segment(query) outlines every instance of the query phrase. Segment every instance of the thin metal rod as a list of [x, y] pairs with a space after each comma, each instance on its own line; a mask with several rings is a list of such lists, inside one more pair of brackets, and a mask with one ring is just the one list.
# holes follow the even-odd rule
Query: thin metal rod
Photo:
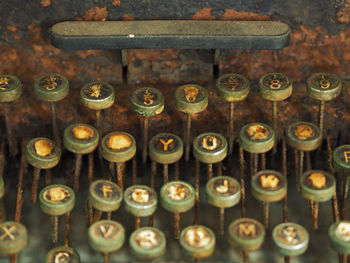
[[[282, 141], [282, 149], [283, 167], [283, 174], [287, 179], [287, 149], [285, 136], [283, 134]], [[288, 190], [283, 200], [283, 222], [288, 222]], [[286, 262], [286, 259], [285, 260]]]
[[18, 254], [13, 254], [15, 255], [10, 255], [9, 257], [10, 263], [16, 263], [18, 258]]
[[53, 230], [53, 234], [52, 239], [54, 244], [58, 242], [58, 216], [53, 216], [52, 218]]
[[200, 180], [200, 162], [197, 158], [195, 161], [195, 217], [194, 224], [198, 224], [199, 220], [199, 216], [200, 202], [199, 198]]
[[164, 184], [168, 183], [169, 179], [168, 170], [168, 164], [163, 164], [163, 182]]
[[108, 180], [112, 181], [115, 173], [115, 164], [114, 162], [110, 162], [109, 165], [109, 175]]
[[180, 164], [181, 163], [177, 162], [175, 164], [175, 170], [174, 175], [175, 173], [174, 180], [179, 180], [180, 170]]
[[144, 117], [143, 135], [143, 143], [142, 156], [142, 160], [143, 164], [145, 164], [147, 160], [147, 156], [148, 140], [148, 133], [149, 117]]
[[319, 108], [319, 125], [321, 133], [321, 136], [323, 136], [324, 122], [324, 117], [325, 103], [324, 101], [320, 101]]
[[207, 176], [208, 180], [212, 178], [213, 176], [213, 164], [208, 164], [207, 167]]
[[265, 229], [268, 229], [269, 227], [269, 202], [263, 201], [262, 203], [263, 209], [264, 221]]
[[181, 231], [180, 222], [180, 213], [174, 213], [174, 235], [175, 239], [179, 239], [180, 231]]
[[17, 195], [16, 207], [15, 214], [15, 220], [16, 222], [20, 222], [21, 217], [21, 213], [23, 204], [23, 181], [25, 170], [26, 172], [27, 164], [25, 154], [25, 148], [26, 144], [24, 140], [22, 142], [21, 153], [20, 168], [18, 176]]
[[56, 109], [55, 102], [52, 102], [50, 103], [51, 107], [52, 125], [52, 130], [54, 139], [58, 146], [59, 145], [61, 144], [61, 140], [60, 139], [58, 126], [56, 114]]
[[47, 186], [52, 184], [52, 176], [51, 169], [46, 169], [45, 172], [45, 185]]
[[223, 235], [224, 235], [224, 230], [225, 220], [224, 218], [225, 208], [220, 208], [219, 210], [219, 214], [220, 230], [220, 234]]
[[100, 136], [99, 137], [98, 155], [100, 164], [102, 168], [103, 170], [104, 168], [102, 152], [102, 145], [101, 143], [103, 135], [102, 120], [102, 110], [96, 110], [96, 126]]
[[243, 262], [244, 263], [248, 263], [249, 261], [249, 256], [248, 252], [244, 251], [242, 252]]
[[[151, 180], [150, 184], [151, 188], [153, 188], [154, 190], [156, 183], [157, 165], [158, 164], [154, 161], [152, 161], [151, 166]], [[153, 227], [154, 221], [154, 216], [153, 214], [149, 216], [149, 226], [152, 227]]]
[[65, 232], [64, 246], [69, 246], [69, 240], [70, 232], [71, 222], [70, 224], [71, 220], [71, 212], [68, 212], [66, 215]]
[[261, 156], [261, 169], [264, 170], [266, 169], [266, 153], [262, 153]]
[[228, 135], [229, 139], [229, 154], [230, 156], [233, 152], [234, 138], [234, 102], [230, 102], [229, 119]]
[[290, 263], [290, 257], [287, 256], [285, 257], [284, 258], [285, 263]]
[[338, 204], [337, 195], [335, 192], [332, 198], [332, 202], [333, 212], [334, 221], [336, 222], [340, 220], [339, 209]]
[[137, 159], [136, 154], [135, 156], [132, 160], [132, 184], [135, 185], [136, 185], [137, 179]]
[[107, 214], [107, 219], [110, 220], [111, 220], [112, 216], [112, 212], [110, 211], [108, 211]]
[[[94, 154], [93, 152], [88, 155], [88, 183], [89, 187], [90, 185], [93, 181], [94, 162]], [[93, 222], [93, 208], [89, 201], [88, 206], [88, 222], [90, 226]]]
[[303, 174], [304, 158], [304, 151], [300, 151], [299, 154], [299, 174], [297, 180], [298, 178], [297, 184], [299, 189], [299, 180], [302, 174]]
[[189, 161], [190, 153], [190, 148], [191, 126], [191, 114], [187, 114], [186, 128], [185, 131], [185, 161], [187, 162]]
[[275, 133], [276, 138], [276, 142], [273, 147], [273, 153], [274, 155], [277, 151], [277, 143], [279, 138], [278, 125], [278, 114], [277, 101], [273, 101], [273, 111], [272, 115], [273, 123], [273, 129]]
[[318, 202], [314, 202], [313, 211], [313, 222], [314, 230], [317, 230], [318, 228], [318, 218], [319, 208], [319, 204]]
[[241, 217], [245, 217], [246, 216], [245, 199], [245, 183], [244, 179], [245, 173], [245, 166], [244, 155], [244, 151], [240, 144], [239, 147], [240, 165], [240, 174], [241, 192]]
[[222, 176], [222, 171], [223, 169], [222, 168], [223, 164], [222, 166], [222, 161], [221, 161], [217, 163], [217, 176]]
[[299, 185], [298, 187], [299, 170], [299, 157], [298, 150], [296, 149], [294, 149], [294, 157], [295, 165], [295, 169], [296, 183], [298, 189]]
[[141, 222], [141, 218], [138, 216], [134, 216], [134, 226], [135, 230], [139, 228], [140, 228]]
[[93, 218], [93, 222], [96, 222], [100, 220], [102, 215], [102, 211], [100, 210], [96, 210], [94, 215]]
[[32, 189], [31, 198], [32, 202], [34, 205], [37, 201], [37, 192], [38, 186], [40, 175], [40, 169], [35, 167], [34, 166], [33, 175]]
[[11, 156], [13, 156], [17, 155], [18, 150], [16, 144], [16, 139], [14, 136], [12, 129], [11, 120], [9, 110], [9, 104], [7, 103], [3, 103], [4, 113], [6, 129], [8, 142], [9, 144], [9, 151]]
[[125, 163], [116, 163], [116, 166], [117, 170], [116, 168], [117, 172], [116, 170], [117, 176], [117, 182], [119, 187], [123, 190], [124, 188], [124, 168], [123, 170]]
[[341, 215], [343, 220], [346, 220], [347, 216], [346, 209], [348, 196], [349, 190], [349, 180], [348, 176], [345, 176], [344, 181], [344, 185], [342, 205], [342, 210]]
[[258, 159], [259, 161], [258, 156], [258, 155], [259, 154], [255, 153], [253, 155], [253, 175], [257, 173], [258, 169]]
[[74, 182], [73, 187], [75, 192], [78, 192], [79, 190], [79, 180], [82, 164], [82, 154], [76, 154], [75, 157], [75, 163], [74, 178]]
[[307, 171], [310, 171], [312, 167], [311, 164], [311, 159], [310, 152], [306, 152], [306, 163]]
[[109, 257], [110, 253], [104, 253], [104, 263], [109, 263]]

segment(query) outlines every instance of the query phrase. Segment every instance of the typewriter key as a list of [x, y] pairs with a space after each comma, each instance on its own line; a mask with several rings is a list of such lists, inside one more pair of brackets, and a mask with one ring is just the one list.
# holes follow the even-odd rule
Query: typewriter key
[[350, 254], [350, 221], [345, 220], [341, 220], [334, 223], [329, 227], [328, 234], [329, 240], [333, 249], [337, 251], [339, 254], [348, 255]]
[[206, 190], [207, 200], [209, 204], [219, 208], [220, 210], [220, 232], [222, 236], [224, 233], [224, 214], [225, 208], [229, 208], [234, 206], [240, 201], [241, 197], [241, 189], [240, 185], [237, 180], [231, 177], [225, 176], [218, 176], [209, 180], [206, 185]]
[[162, 207], [167, 210], [174, 213], [174, 235], [177, 240], [180, 234], [180, 213], [186, 212], [192, 208], [195, 203], [195, 191], [193, 187], [188, 183], [181, 181], [172, 181], [162, 186], [160, 191], [160, 195], [161, 199], [160, 199]]
[[[287, 132], [286, 141], [289, 146], [299, 151], [299, 164], [298, 173], [300, 177], [303, 172], [304, 162], [304, 151], [312, 151], [318, 148], [322, 141], [322, 136], [319, 128], [315, 124], [307, 122], [295, 122], [287, 127]], [[297, 185], [298, 183], [298, 177], [297, 179]]]
[[309, 241], [309, 235], [306, 229], [300, 225], [293, 223], [288, 222], [277, 225], [273, 230], [272, 235], [273, 240], [279, 251], [279, 253], [286, 257], [293, 257], [301, 255], [307, 250]]
[[157, 207], [157, 195], [155, 191], [151, 188], [147, 186], [141, 185], [135, 185], [130, 187], [125, 190], [124, 195], [125, 210], [135, 216], [135, 229], [138, 229], [140, 226], [140, 217], [147, 217], [153, 215]]
[[345, 219], [346, 217], [346, 205], [348, 196], [349, 188], [350, 165], [350, 145], [343, 145], [334, 149], [333, 152], [332, 156], [333, 162], [333, 166], [338, 176], [337, 178], [337, 182], [338, 180], [342, 182], [342, 191], [340, 191], [342, 194], [341, 198], [342, 204], [342, 218]]
[[27, 245], [28, 241], [28, 237], [27, 230], [25, 226], [17, 222], [10, 221], [6, 221], [0, 224], [0, 256], [4, 255], [5, 256], [9, 256], [11, 263], [17, 261], [17, 254], [23, 250]]
[[103, 211], [108, 213], [108, 219], [111, 219], [111, 213], [119, 208], [123, 199], [123, 195], [122, 191], [119, 186], [112, 182], [107, 180], [96, 180], [90, 185], [89, 190], [89, 195], [88, 197], [89, 203], [93, 208], [97, 210], [94, 217], [94, 222], [100, 220]]
[[262, 170], [253, 176], [251, 180], [251, 191], [253, 196], [257, 199], [261, 201], [263, 205], [264, 225], [267, 230], [269, 223], [269, 202], [277, 202], [282, 200], [286, 196], [287, 192], [287, 180], [285, 176], [280, 173], [276, 171], [270, 170]]
[[39, 195], [40, 205], [42, 212], [53, 217], [53, 243], [57, 243], [58, 239], [58, 216], [70, 213], [73, 208], [74, 208], [75, 204], [75, 196], [74, 191], [69, 187], [64, 185], [54, 184], [46, 187], [41, 190]]
[[321, 134], [321, 138], [323, 133], [324, 117], [324, 112], [325, 102], [333, 99], [339, 95], [341, 91], [342, 85], [342, 81], [336, 74], [330, 73], [316, 73], [312, 75], [307, 79], [307, 91], [308, 95], [312, 98], [320, 101], [319, 108], [319, 125]]
[[216, 92], [220, 98], [230, 103], [229, 120], [228, 133], [229, 143], [229, 154], [231, 155], [233, 151], [234, 135], [234, 103], [244, 100], [247, 97], [250, 90], [250, 84], [248, 79], [242, 75], [238, 74], [227, 74], [222, 76], [217, 80], [216, 85]]
[[89, 227], [88, 232], [88, 238], [91, 248], [95, 250], [104, 254], [104, 262], [107, 263], [109, 262], [109, 254], [118, 250], [123, 246], [125, 238], [125, 231], [123, 226], [119, 223], [115, 221], [109, 220], [103, 220], [96, 222]]
[[137, 229], [130, 235], [129, 242], [130, 247], [133, 254], [139, 259], [143, 261], [150, 261], [163, 256], [166, 250], [166, 238], [163, 232], [155, 228], [151, 227], [143, 227], [138, 229]]
[[276, 138], [279, 135], [278, 130], [278, 115], [277, 102], [284, 100], [291, 96], [292, 92], [292, 81], [286, 74], [274, 72], [275, 73], [269, 73], [265, 74], [259, 78], [259, 90], [260, 94], [265, 100], [272, 101], [273, 105], [273, 111], [272, 118], [273, 128], [276, 134]]
[[65, 246], [60, 246], [52, 249], [47, 253], [46, 258], [46, 263], [59, 263], [63, 262], [72, 263], [80, 263], [80, 257], [78, 253], [73, 248]]
[[[177, 163], [181, 158], [183, 154], [183, 143], [180, 137], [174, 134], [170, 133], [160, 133], [155, 136], [150, 140], [149, 145], [149, 155], [152, 161], [153, 162], [163, 164], [163, 172], [164, 184], [168, 182], [168, 165], [170, 164]], [[152, 174], [152, 181], [156, 180], [155, 179], [155, 174]], [[154, 187], [154, 185], [151, 184], [151, 187]]]
[[228, 241], [231, 246], [236, 249], [242, 252], [244, 257], [244, 262], [248, 262], [248, 252], [258, 250], [262, 245], [264, 241], [265, 235], [265, 230], [262, 224], [255, 219], [245, 218], [241, 218], [234, 221], [229, 225], [228, 230]]
[[[77, 124], [72, 124], [67, 127], [64, 131], [64, 139], [63, 143], [65, 147], [71, 152], [75, 153], [76, 158], [75, 162], [74, 181], [74, 185], [73, 189], [77, 192], [79, 189], [79, 178], [81, 170], [82, 162], [82, 155], [91, 153], [97, 148], [99, 140], [99, 134], [97, 130], [92, 126], [87, 124], [75, 123]], [[89, 178], [89, 182], [93, 179]]]
[[2, 103], [4, 110], [4, 114], [7, 136], [9, 145], [9, 149], [11, 156], [15, 156], [17, 153], [17, 147], [14, 136], [12, 130], [11, 122], [10, 117], [10, 107], [9, 103], [15, 101], [21, 96], [22, 92], [22, 88], [20, 80], [16, 77], [11, 75], [0, 75], [0, 103]]
[[187, 84], [177, 88], [175, 92], [175, 106], [177, 110], [187, 114], [187, 118], [185, 134], [184, 138], [185, 144], [185, 161], [189, 161], [190, 151], [190, 142], [191, 134], [190, 136], [191, 128], [191, 115], [199, 113], [203, 111], [207, 108], [208, 102], [208, 93], [206, 89], [198, 85], [194, 84]]
[[3, 178], [4, 177], [0, 176], [0, 199], [2, 199], [4, 195], [5, 191], [5, 187], [4, 183]]
[[57, 123], [55, 102], [57, 102], [63, 99], [68, 95], [69, 91], [69, 84], [67, 79], [63, 76], [59, 74], [55, 73], [49, 73], [39, 76], [34, 82], [34, 94], [37, 99], [45, 102], [49, 102], [51, 106], [53, 135], [57, 144], [60, 145], [60, 141], [59, 128]]
[[213, 231], [207, 227], [200, 225], [193, 225], [187, 227], [181, 231], [179, 242], [186, 255], [196, 260], [209, 257], [212, 255], [215, 249], [216, 239], [215, 235]]
[[304, 173], [300, 178], [300, 188], [302, 197], [309, 200], [313, 200], [313, 209], [312, 209], [314, 229], [318, 229], [318, 202], [325, 202], [331, 200], [335, 192], [336, 188], [334, 176], [324, 171], [316, 170], [312, 170]]
[[133, 111], [139, 114], [144, 117], [143, 134], [143, 146], [142, 157], [143, 163], [146, 163], [147, 159], [148, 132], [148, 127], [149, 117], [154, 116], [159, 114], [163, 111], [164, 107], [164, 97], [162, 93], [157, 89], [149, 87], [144, 87], [138, 89], [134, 91], [131, 97], [131, 107]]
[[117, 169], [117, 178], [119, 187], [123, 190], [124, 186], [124, 175], [125, 163], [134, 157], [136, 152], [136, 143], [134, 138], [131, 134], [124, 132], [111, 132], [106, 135], [102, 140], [102, 154], [103, 158], [112, 163], [116, 163]]
[[38, 137], [31, 140], [27, 143], [26, 148], [26, 159], [28, 163], [34, 167], [33, 173], [32, 192], [32, 203], [36, 204], [37, 198], [37, 190], [40, 174], [40, 169], [49, 169], [55, 167], [58, 163], [60, 159], [61, 155], [61, 150], [59, 146], [54, 142], [50, 139], [42, 137]]

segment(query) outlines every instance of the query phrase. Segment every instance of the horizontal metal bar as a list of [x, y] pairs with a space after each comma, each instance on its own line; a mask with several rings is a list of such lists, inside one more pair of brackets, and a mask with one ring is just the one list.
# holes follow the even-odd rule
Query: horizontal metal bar
[[165, 20], [159, 20], [157, 21], [105, 21], [101, 22], [71, 21], [62, 22], [55, 24], [52, 28], [52, 44], [58, 48], [68, 50], [91, 49], [146, 49], [150, 48], [161, 49], [169, 48], [186, 49], [279, 49], [284, 47], [288, 43], [290, 31], [289, 26], [282, 22], [268, 21], [223, 21]]

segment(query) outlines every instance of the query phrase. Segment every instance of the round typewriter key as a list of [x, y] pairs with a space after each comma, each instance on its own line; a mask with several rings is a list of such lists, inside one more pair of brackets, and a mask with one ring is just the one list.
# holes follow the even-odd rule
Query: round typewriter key
[[34, 82], [34, 94], [37, 99], [41, 101], [48, 102], [51, 104], [52, 120], [53, 135], [55, 139], [56, 143], [60, 145], [60, 141], [59, 130], [57, 122], [56, 113], [55, 103], [63, 99], [68, 95], [69, 91], [69, 84], [67, 79], [63, 76], [59, 74], [55, 73], [49, 73], [39, 76]]
[[80, 263], [80, 257], [78, 253], [73, 248], [65, 246], [60, 246], [52, 249], [47, 253], [46, 258], [46, 263], [58, 263], [62, 262], [73, 263]]
[[[77, 123], [69, 125], [65, 130], [64, 133], [64, 139], [63, 143], [65, 147], [71, 152], [75, 153], [75, 160], [74, 183], [74, 190], [77, 192], [79, 188], [79, 178], [81, 170], [82, 162], [82, 158], [83, 154], [88, 154], [93, 152], [97, 148], [99, 140], [99, 134], [97, 130], [93, 126], [86, 124]], [[93, 179], [91, 177], [89, 181]], [[91, 167], [88, 169], [92, 169]]]
[[47, 214], [53, 217], [53, 226], [54, 230], [53, 235], [53, 242], [57, 244], [58, 238], [58, 216], [70, 213], [73, 208], [74, 208], [75, 204], [75, 196], [74, 191], [69, 187], [64, 185], [54, 184], [46, 187], [41, 190], [39, 196], [40, 203], [40, 207], [43, 213]]
[[342, 185], [343, 191], [340, 191], [341, 196], [340, 198], [342, 202], [341, 210], [342, 212], [342, 218], [346, 218], [346, 207], [349, 189], [350, 164], [350, 145], [341, 145], [334, 149], [332, 154], [333, 166], [338, 176], [336, 181], [340, 181]]
[[162, 207], [167, 210], [174, 213], [174, 219], [175, 227], [174, 232], [176, 240], [179, 238], [180, 230], [180, 213], [184, 213], [194, 207], [195, 201], [195, 191], [193, 187], [188, 183], [181, 181], [172, 181], [162, 186], [160, 191], [160, 195], [161, 199], [160, 199]]
[[123, 226], [119, 223], [115, 221], [109, 220], [103, 220], [96, 222], [89, 227], [88, 232], [88, 239], [90, 247], [93, 249], [104, 254], [104, 262], [107, 263], [109, 262], [109, 254], [118, 250], [123, 246], [125, 239], [125, 231]]
[[164, 107], [164, 97], [162, 93], [157, 89], [149, 87], [144, 87], [142, 88], [136, 89], [133, 93], [131, 97], [131, 107], [133, 111], [139, 114], [144, 117], [143, 134], [143, 144], [142, 159], [143, 163], [146, 163], [147, 157], [148, 133], [148, 129], [149, 117], [154, 116], [159, 114], [163, 111]]
[[4, 110], [5, 123], [6, 127], [7, 134], [10, 152], [11, 156], [16, 156], [18, 149], [17, 151], [16, 142], [12, 130], [10, 114], [10, 107], [9, 103], [15, 101], [21, 96], [22, 92], [22, 88], [20, 80], [16, 77], [11, 75], [0, 75], [0, 103], [2, 103]]
[[229, 225], [228, 230], [228, 241], [231, 246], [236, 249], [243, 252], [244, 258], [248, 257], [248, 252], [258, 250], [262, 245], [264, 241], [265, 235], [265, 230], [262, 224], [255, 219], [245, 218], [241, 218], [234, 221]]
[[26, 148], [26, 159], [28, 163], [34, 167], [33, 173], [32, 192], [32, 202], [36, 204], [37, 196], [37, 190], [40, 174], [40, 169], [49, 169], [55, 167], [58, 163], [60, 159], [61, 155], [61, 150], [59, 146], [54, 142], [50, 139], [42, 137], [38, 137], [31, 140], [27, 143]]
[[329, 228], [328, 232], [329, 240], [333, 249], [337, 251], [337, 252], [341, 254], [346, 255], [350, 254], [350, 221], [342, 220], [332, 224]]
[[324, 171], [316, 170], [312, 170], [304, 173], [300, 178], [300, 189], [302, 197], [306, 199], [314, 201], [314, 206], [312, 210], [313, 217], [314, 229], [318, 229], [318, 202], [324, 202], [329, 201], [333, 196], [335, 192], [336, 188], [334, 176]]
[[89, 195], [88, 197], [89, 203], [93, 208], [97, 210], [94, 216], [93, 220], [94, 222], [98, 221], [101, 217], [103, 212], [107, 212], [108, 219], [112, 218], [111, 217], [111, 213], [119, 208], [121, 204], [123, 196], [122, 189], [114, 183], [108, 180], [97, 180], [90, 184], [89, 191]]
[[99, 111], [102, 110], [106, 109], [112, 106], [115, 100], [115, 94], [113, 86], [107, 83], [98, 81], [95, 81], [88, 83], [82, 87], [80, 91], [81, 101], [83, 105], [90, 109]]
[[309, 235], [306, 229], [300, 225], [293, 223], [288, 222], [277, 225], [273, 230], [272, 235], [273, 240], [275, 244], [278, 248], [280, 254], [287, 257], [292, 257], [302, 255], [307, 250], [309, 241]]
[[342, 85], [342, 80], [336, 74], [330, 73], [315, 73], [308, 78], [306, 82], [307, 86], [307, 91], [308, 95], [312, 98], [320, 101], [319, 110], [319, 125], [321, 133], [323, 133], [324, 113], [325, 102], [333, 99], [339, 95], [341, 91]]
[[151, 188], [147, 186], [141, 185], [135, 185], [126, 189], [124, 193], [124, 199], [125, 207], [126, 211], [134, 215], [135, 217], [135, 229], [140, 228], [140, 217], [144, 217], [151, 216], [155, 211], [157, 207], [157, 195], [155, 191]]
[[266, 230], [269, 225], [269, 202], [277, 202], [281, 200], [286, 196], [287, 192], [287, 181], [285, 176], [280, 173], [276, 171], [270, 170], [262, 170], [253, 176], [251, 180], [251, 187], [252, 195], [257, 199], [261, 201], [263, 205], [264, 223]]
[[136, 230], [130, 235], [129, 242], [130, 247], [133, 254], [139, 259], [145, 261], [149, 261], [160, 257], [164, 255], [166, 250], [166, 238], [163, 232], [155, 228], [151, 227], [143, 227]]
[[231, 177], [225, 176], [219, 176], [212, 178], [207, 182], [206, 186], [206, 190], [207, 200], [209, 204], [219, 208], [220, 210], [220, 230], [222, 236], [224, 233], [224, 214], [225, 208], [233, 207], [240, 201], [241, 195], [241, 189], [240, 185], [237, 180]]
[[213, 231], [207, 227], [200, 225], [193, 225], [187, 227], [181, 231], [179, 242], [184, 251], [185, 251], [186, 255], [197, 260], [200, 259], [210, 257], [213, 253], [215, 249], [216, 239], [215, 235]]
[[220, 98], [230, 103], [229, 120], [228, 132], [229, 142], [229, 154], [232, 154], [233, 149], [234, 135], [234, 103], [243, 100], [247, 97], [250, 90], [250, 84], [248, 79], [242, 75], [238, 74], [232, 74], [226, 74], [222, 76], [217, 80], [216, 85], [216, 92]]
[[105, 136], [102, 140], [102, 146], [101, 144], [103, 158], [112, 163], [116, 163], [117, 169], [117, 173], [118, 183], [119, 187], [123, 190], [123, 183], [124, 171], [125, 163], [134, 157], [136, 153], [136, 143], [134, 138], [131, 134], [124, 132], [111, 132]]
[[[149, 142], [149, 156], [153, 162], [163, 164], [163, 171], [164, 183], [168, 183], [168, 165], [170, 164], [177, 163], [181, 158], [183, 154], [183, 143], [180, 137], [174, 134], [170, 133], [161, 133], [154, 136]], [[155, 174], [152, 174], [153, 180], [155, 180]]]
[[0, 198], [1, 200], [4, 195], [5, 191], [5, 187], [4, 182], [2, 177], [0, 177]]
[[177, 110], [187, 114], [186, 132], [184, 137], [185, 145], [185, 160], [188, 161], [190, 152], [190, 144], [191, 118], [191, 114], [199, 113], [203, 111], [207, 108], [208, 102], [208, 93], [206, 89], [198, 85], [194, 84], [187, 84], [181, 86], [176, 89], [175, 94], [175, 106]]

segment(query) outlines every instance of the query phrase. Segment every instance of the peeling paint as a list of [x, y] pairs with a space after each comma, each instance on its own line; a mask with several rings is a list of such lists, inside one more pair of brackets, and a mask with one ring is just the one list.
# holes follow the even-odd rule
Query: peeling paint
[[47, 7], [51, 5], [51, 0], [41, 0], [40, 4], [44, 7]]
[[214, 20], [217, 18], [211, 14], [211, 11], [214, 9], [212, 8], [204, 8], [195, 13], [192, 17], [193, 20]]

